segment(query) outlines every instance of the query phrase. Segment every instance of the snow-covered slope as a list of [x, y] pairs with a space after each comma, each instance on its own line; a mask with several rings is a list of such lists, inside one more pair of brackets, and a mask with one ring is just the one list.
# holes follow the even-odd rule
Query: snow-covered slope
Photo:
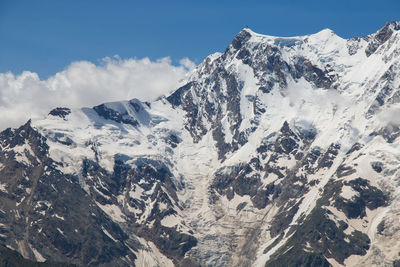
[[[3, 131], [1, 138], [0, 199], [1, 197], [0, 235], [4, 243], [27, 257], [38, 260], [53, 259], [94, 266], [111, 264], [146, 266], [197, 266], [312, 266], [388, 266], [399, 263], [400, 212], [399, 208], [400, 124], [400, 22], [390, 22], [374, 34], [361, 38], [343, 39], [327, 29], [312, 35], [282, 38], [258, 34], [245, 27], [223, 53], [217, 53], [207, 57], [188, 78], [186, 85], [152, 103], [145, 103], [136, 99], [74, 110], [59, 108], [52, 110], [47, 118], [30, 122], [19, 129]], [[95, 218], [97, 226], [81, 235], [85, 238], [96, 236], [96, 246], [87, 248], [88, 254], [79, 254], [79, 239], [74, 234]], [[58, 196], [82, 198], [81, 205], [65, 203], [66, 208], [56, 213], [52, 208], [58, 201]], [[85, 221], [72, 218], [69, 214], [83, 210], [85, 205], [91, 208], [84, 212]], [[16, 234], [12, 223], [19, 223], [23, 234]], [[44, 223], [49, 217], [57, 219], [57, 223]], [[31, 229], [37, 229], [37, 235], [30, 237]], [[65, 189], [59, 188], [60, 181], [66, 182]], [[56, 192], [53, 197], [43, 193], [49, 191]], [[101, 258], [99, 252], [106, 252], [107, 257]], [[108, 248], [118, 243], [114, 251]]]

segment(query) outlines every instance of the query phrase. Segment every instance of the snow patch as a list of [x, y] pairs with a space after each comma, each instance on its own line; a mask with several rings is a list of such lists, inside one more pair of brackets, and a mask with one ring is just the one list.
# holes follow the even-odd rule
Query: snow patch
[[164, 256], [152, 242], [143, 240], [144, 239], [140, 239], [142, 244], [145, 246], [144, 249], [141, 249], [137, 252], [135, 252], [137, 258], [135, 261], [135, 265], [138, 267], [156, 267], [160, 266], [167, 267], [174, 267], [173, 261]]
[[171, 228], [179, 224], [180, 223], [180, 219], [176, 216], [174, 215], [169, 215], [165, 217], [161, 220], [161, 224], [166, 227], [170, 227]]
[[34, 255], [36, 259], [36, 261], [40, 262], [44, 262], [46, 261], [46, 257], [45, 259], [34, 247], [31, 247], [33, 246], [29, 244], [29, 247], [34, 254]]
[[125, 216], [119, 207], [115, 205], [111, 205], [109, 204], [103, 205], [97, 202], [96, 203], [107, 215], [111, 217], [113, 221], [120, 222], [126, 222]]

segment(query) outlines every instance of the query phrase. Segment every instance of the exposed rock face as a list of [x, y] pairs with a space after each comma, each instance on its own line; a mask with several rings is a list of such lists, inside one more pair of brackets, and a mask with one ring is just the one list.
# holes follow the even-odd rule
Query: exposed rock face
[[2, 143], [7, 145], [0, 155], [3, 168], [0, 172], [4, 189], [0, 194], [2, 215], [0, 220], [3, 230], [3, 238], [9, 246], [20, 251], [23, 256], [34, 259], [51, 259], [57, 261], [65, 261], [92, 266], [99, 266], [113, 264], [126, 264], [120, 258], [129, 257], [133, 260], [135, 256], [124, 242], [129, 238], [127, 234], [100, 209], [89, 195], [82, 189], [76, 176], [64, 174], [57, 169], [57, 163], [48, 157], [48, 146], [45, 139], [28, 123], [16, 130], [7, 130], [1, 134]]
[[393, 21], [371, 36], [344, 40], [329, 30], [306, 36], [283, 38], [256, 34], [247, 28], [241, 31], [223, 53], [209, 56], [200, 64], [184, 86], [152, 103], [143, 103], [136, 99], [75, 110], [60, 108], [53, 109], [46, 119], [31, 121], [17, 129], [8, 129], [0, 134], [0, 239], [2, 244], [19, 252], [26, 258], [38, 261], [50, 260], [85, 266], [394, 266], [399, 263], [400, 237], [399, 207], [400, 123], [398, 116], [400, 105], [400, 24]]
[[71, 110], [68, 108], [59, 107], [54, 109], [49, 112], [49, 115], [56, 116], [60, 116], [58, 117], [64, 118], [71, 113]]
[[371, 38], [367, 38], [369, 39], [369, 43], [365, 51], [365, 52], [368, 57], [375, 52], [379, 47], [380, 46], [390, 39], [390, 38], [394, 32], [394, 31], [398, 31], [400, 28], [400, 23], [398, 22], [391, 22], [389, 23], [388, 23], [373, 36]]
[[14, 266], [35, 267], [76, 267], [76, 265], [65, 263], [56, 262], [52, 261], [40, 262], [33, 261], [23, 258], [21, 254], [20, 254], [16, 251], [8, 248], [2, 245], [0, 245], [0, 265], [3, 266]]

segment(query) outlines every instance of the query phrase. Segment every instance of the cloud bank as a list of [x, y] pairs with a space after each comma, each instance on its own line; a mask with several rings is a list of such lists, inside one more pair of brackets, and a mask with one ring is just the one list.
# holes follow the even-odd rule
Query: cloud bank
[[0, 73], [0, 130], [10, 127], [16, 127], [24, 123], [30, 118], [36, 118], [46, 115], [54, 107], [64, 107], [77, 108], [85, 106], [91, 106], [107, 102], [138, 98], [144, 101], [151, 101], [164, 94], [168, 93], [182, 85], [183, 80], [196, 65], [187, 58], [181, 60], [178, 66], [173, 66], [169, 57], [152, 61], [148, 58], [138, 59], [122, 59], [117, 56], [112, 58], [104, 58], [99, 66], [87, 61], [74, 62], [64, 70], [45, 80], [41, 80], [36, 72], [25, 71], [18, 75], [11, 73]]

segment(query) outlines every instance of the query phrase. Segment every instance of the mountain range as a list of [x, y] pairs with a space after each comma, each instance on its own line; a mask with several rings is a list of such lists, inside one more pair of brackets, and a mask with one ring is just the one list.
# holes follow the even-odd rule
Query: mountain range
[[238, 33], [224, 52], [210, 55], [190, 74], [182, 87], [152, 102], [144, 102], [137, 99], [102, 104], [91, 108], [71, 109], [64, 107], [54, 108], [45, 118], [32, 120], [18, 128], [4, 130], [0, 137], [0, 252], [19, 253], [25, 258], [39, 262], [57, 262], [79, 266], [400, 266], [400, 94], [400, 22], [389, 22], [376, 33], [360, 38], [343, 39], [328, 29], [310, 35], [293, 37], [277, 37], [259, 34], [247, 28]]

